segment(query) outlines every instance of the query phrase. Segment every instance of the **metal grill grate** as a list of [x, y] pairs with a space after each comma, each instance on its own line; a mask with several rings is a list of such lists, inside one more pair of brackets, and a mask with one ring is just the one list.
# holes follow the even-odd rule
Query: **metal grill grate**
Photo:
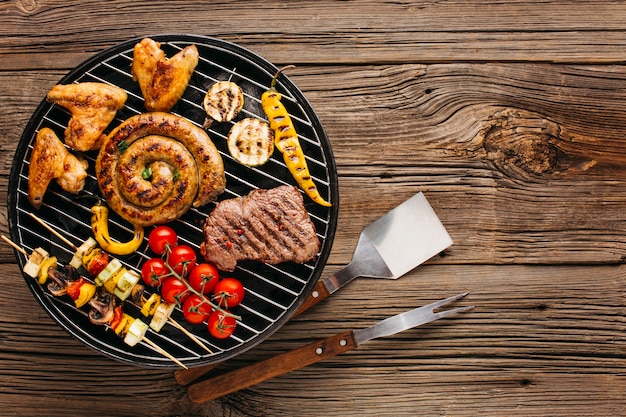
[[[171, 317], [213, 350], [212, 355], [193, 342], [181, 330], [168, 323], [159, 334], [151, 331], [146, 336], [189, 367], [222, 361], [255, 346], [279, 328], [298, 307], [317, 281], [329, 254], [335, 232], [338, 201], [337, 175], [328, 139], [315, 113], [302, 93], [286, 77], [280, 76], [278, 88], [297, 129], [313, 177], [323, 196], [333, 203], [333, 208], [322, 207], [305, 198], [305, 203], [323, 246], [316, 261], [301, 265], [286, 263], [274, 266], [242, 261], [231, 275], [243, 281], [247, 296], [236, 312], [241, 318], [234, 336], [222, 341], [210, 337], [204, 325], [191, 325], [186, 323], [179, 309]], [[236, 45], [212, 38], [184, 35], [154, 35], [168, 58], [191, 43], [199, 49], [200, 59], [184, 96], [170, 112], [185, 117], [201, 128], [206, 116], [202, 104], [205, 93], [214, 82], [225, 79], [235, 82], [244, 90], [245, 106], [237, 119], [231, 123], [214, 123], [207, 131], [221, 154], [225, 166], [227, 187], [220, 200], [244, 195], [256, 188], [271, 188], [284, 184], [295, 184], [279, 153], [275, 153], [266, 165], [256, 168], [243, 167], [233, 160], [227, 150], [225, 139], [232, 123], [244, 117], [266, 118], [260, 104], [261, 94], [267, 89], [277, 68], [260, 57]], [[29, 213], [34, 212], [27, 199], [29, 159], [35, 137], [41, 127], [51, 127], [61, 139], [70, 117], [69, 112], [44, 100], [34, 114], [24, 132], [14, 159], [9, 188], [9, 223], [12, 239], [29, 252], [41, 246], [59, 258], [61, 264], [69, 262], [74, 251], [30, 217]], [[73, 335], [91, 347], [118, 360], [151, 367], [177, 367], [172, 362], [145, 342], [130, 348], [108, 328], [90, 324], [86, 309], [76, 309], [69, 298], [53, 296], [44, 288], [25, 275], [26, 281], [35, 296], [50, 316]], [[96, 81], [119, 86], [128, 93], [128, 101], [109, 128], [134, 115], [145, 112], [142, 95], [130, 72], [134, 45], [141, 39], [133, 39], [98, 54], [75, 69], [62, 79], [60, 83]], [[35, 214], [78, 247], [90, 234], [90, 203], [62, 191], [55, 183], [51, 183], [44, 198], [44, 206]], [[181, 242], [198, 249], [203, 239], [202, 223], [215, 204], [191, 209], [182, 217], [170, 225], [178, 232]], [[120, 258], [126, 267], [139, 270], [143, 262], [152, 256], [145, 241], [137, 253]], [[132, 235], [132, 226], [111, 213], [110, 220], [111, 235], [121, 240]], [[90, 164], [84, 192], [99, 196], [94, 170], [96, 152], [82, 154]], [[141, 316], [138, 308], [127, 303], [124, 308], [126, 312], [136, 317]], [[26, 262], [25, 257], [16, 252], [20, 266]]]

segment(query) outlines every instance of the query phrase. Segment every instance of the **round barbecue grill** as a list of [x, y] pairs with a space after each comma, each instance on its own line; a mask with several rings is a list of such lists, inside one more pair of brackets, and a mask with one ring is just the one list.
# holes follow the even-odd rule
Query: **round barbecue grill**
[[[330, 208], [317, 205], [305, 196], [305, 205], [322, 244], [320, 252], [315, 260], [305, 264], [285, 263], [273, 266], [251, 261], [240, 262], [234, 272], [224, 275], [236, 277], [243, 282], [246, 292], [244, 302], [233, 312], [241, 317], [234, 334], [229, 339], [221, 340], [211, 338], [205, 326], [187, 324], [178, 308], [171, 317], [211, 349], [211, 354], [170, 322], [158, 333], [151, 330], [145, 335], [148, 339], [189, 367], [223, 361], [257, 345], [281, 327], [309, 294], [323, 270], [331, 248], [336, 226], [338, 207], [337, 173], [329, 141], [317, 116], [304, 95], [283, 73], [276, 85], [296, 128], [313, 178], [324, 198], [333, 204]], [[232, 124], [245, 117], [266, 118], [260, 103], [261, 94], [268, 88], [277, 68], [261, 57], [237, 45], [213, 38], [191, 35], [156, 35], [150, 37], [159, 43], [168, 58], [192, 43], [198, 48], [200, 59], [184, 95], [170, 112], [186, 118], [198, 126], [204, 126], [206, 115], [201, 103], [206, 92], [216, 81], [228, 80], [237, 83], [244, 91], [245, 105], [238, 117], [231, 123], [214, 123], [206, 130], [223, 157], [227, 181], [226, 190], [218, 200], [242, 196], [257, 188], [267, 189], [295, 183], [277, 150], [266, 165], [255, 168], [245, 167], [234, 161], [228, 152], [225, 139]], [[62, 265], [68, 263], [75, 251], [64, 240], [68, 240], [78, 247], [92, 233], [90, 223], [92, 201], [65, 192], [53, 181], [46, 192], [41, 209], [35, 210], [27, 200], [29, 159], [38, 130], [48, 126], [61, 138], [71, 116], [68, 111], [59, 106], [48, 103], [44, 99], [33, 114], [17, 147], [10, 178], [8, 204], [11, 239], [29, 253], [39, 246], [56, 256]], [[56, 297], [30, 277], [24, 275], [27, 285], [49, 315], [72, 335], [94, 349], [117, 360], [148, 367], [173, 368], [178, 366], [146, 341], [130, 348], [109, 328], [92, 324], [87, 318], [88, 308], [76, 309], [69, 296]], [[134, 46], [140, 38], [129, 40], [97, 54], [67, 74], [59, 83], [102, 82], [122, 87], [128, 93], [128, 100], [106, 132], [131, 116], [146, 112], [140, 90], [130, 72]], [[190, 209], [183, 217], [169, 224], [178, 232], [180, 242], [197, 249], [203, 239], [202, 224], [216, 204], [212, 203], [202, 207]], [[127, 268], [139, 271], [145, 261], [153, 256], [145, 241], [134, 255], [117, 256]], [[112, 212], [109, 220], [111, 236], [120, 240], [132, 237], [132, 226]], [[100, 195], [94, 171], [96, 151], [82, 154], [90, 163], [84, 191], [87, 195]], [[124, 306], [125, 313], [145, 320], [137, 307], [127, 302]], [[30, 217], [32, 212], [65, 238], [61, 239]], [[16, 250], [18, 262], [22, 268], [28, 259]]]

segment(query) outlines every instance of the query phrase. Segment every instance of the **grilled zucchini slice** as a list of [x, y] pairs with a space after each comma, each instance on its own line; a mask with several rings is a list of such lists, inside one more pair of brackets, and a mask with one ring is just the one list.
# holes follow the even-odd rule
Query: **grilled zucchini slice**
[[266, 122], [256, 118], [245, 118], [233, 125], [229, 132], [227, 140], [228, 148], [231, 155], [237, 162], [247, 166], [259, 166], [266, 163], [274, 151], [274, 135], [272, 130]]

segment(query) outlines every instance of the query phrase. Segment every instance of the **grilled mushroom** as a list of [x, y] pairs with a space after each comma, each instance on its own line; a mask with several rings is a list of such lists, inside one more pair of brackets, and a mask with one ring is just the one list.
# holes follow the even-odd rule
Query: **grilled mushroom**
[[96, 294], [89, 302], [91, 309], [88, 315], [89, 320], [94, 324], [98, 325], [102, 325], [110, 323], [114, 316], [114, 311], [116, 306], [115, 297], [106, 291], [103, 287], [99, 287]]
[[57, 296], [61, 296], [66, 294], [67, 287], [70, 282], [74, 281], [79, 278], [78, 272], [76, 269], [68, 265], [67, 265], [60, 269], [52, 268], [48, 269], [48, 274], [49, 282], [47, 286], [52, 295]]

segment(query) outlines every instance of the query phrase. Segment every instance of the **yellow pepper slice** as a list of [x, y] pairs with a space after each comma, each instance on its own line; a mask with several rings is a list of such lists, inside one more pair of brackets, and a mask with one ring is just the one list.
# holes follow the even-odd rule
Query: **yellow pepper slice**
[[92, 213], [91, 224], [95, 239], [103, 250], [109, 253], [117, 255], [128, 255], [134, 253], [139, 247], [143, 241], [144, 237], [144, 230], [142, 226], [138, 225], [134, 225], [134, 234], [133, 239], [127, 242], [121, 242], [115, 241], [109, 236], [108, 223], [108, 207], [99, 204], [92, 207]]
[[48, 276], [48, 272], [50, 268], [56, 268], [57, 264], [57, 259], [55, 256], [51, 256], [43, 261], [41, 264], [41, 267], [39, 271], [38, 278], [38, 283], [40, 284], [44, 284], [47, 280]]
[[154, 293], [146, 300], [141, 309], [141, 312], [146, 318], [155, 314], [157, 308], [161, 302], [160, 294]]
[[123, 276], [126, 271], [126, 267], [122, 267], [122, 268], [113, 274], [110, 279], [107, 280], [103, 285], [107, 292], [111, 293], [109, 294], [114, 294], [115, 291], [117, 287], [118, 282], [122, 276]]
[[95, 294], [96, 290], [96, 286], [88, 282], [84, 282], [81, 286], [80, 285], [78, 298], [74, 302], [76, 307], [79, 308], [83, 306], [91, 299], [92, 299]]
[[113, 329], [116, 334], [119, 335], [124, 336], [127, 334], [128, 330], [132, 323], [135, 319], [131, 316], [125, 313], [124, 313], [122, 318], [119, 324], [118, 323], [114, 329]]

